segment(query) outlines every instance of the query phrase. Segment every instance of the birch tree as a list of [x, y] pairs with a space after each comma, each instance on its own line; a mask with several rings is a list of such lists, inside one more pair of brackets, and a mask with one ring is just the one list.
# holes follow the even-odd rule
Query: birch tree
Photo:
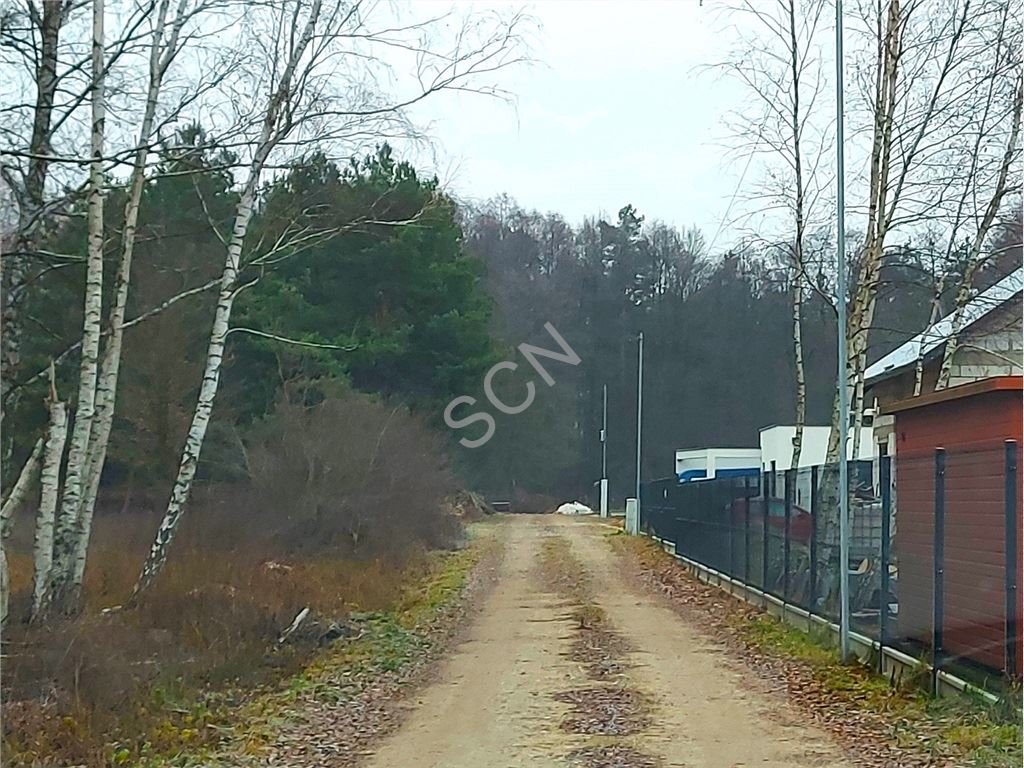
[[789, 223], [781, 246], [791, 298], [792, 345], [795, 379], [794, 404], [795, 422], [791, 466], [799, 467], [806, 416], [806, 382], [802, 337], [802, 305], [808, 282], [807, 232], [817, 223], [830, 175], [821, 163], [830, 138], [828, 132], [817, 125], [817, 103], [825, 86], [818, 43], [825, 6], [824, 0], [776, 0], [772, 3], [747, 0], [729, 7], [730, 16], [737, 16], [753, 24], [758, 33], [744, 44], [722, 68], [744, 86], [758, 104], [757, 117], [741, 117], [736, 134], [745, 138], [740, 147], [751, 155], [760, 155], [768, 165], [768, 180], [748, 196], [760, 215], [766, 207], [783, 212]]
[[67, 409], [65, 404], [58, 399], [54, 374], [51, 367], [51, 383], [48, 403], [49, 418], [40, 477], [40, 502], [37, 514], [34, 539], [33, 564], [32, 619], [38, 619], [46, 607], [47, 596], [52, 576], [55, 520], [58, 499], [61, 465], [67, 433]]
[[[87, 220], [86, 269], [82, 338], [72, 347], [79, 355], [76, 407], [66, 468], [56, 484], [63, 490], [52, 536], [53, 558], [47, 565], [47, 587], [37, 594], [36, 616], [45, 613], [54, 604], [71, 611], [77, 604], [91, 529], [91, 521], [112, 427], [124, 329], [131, 323], [125, 320], [140, 203], [158, 130], [179, 118], [185, 109], [218, 83], [231, 59], [206, 55], [201, 75], [179, 90], [177, 103], [167, 104], [160, 99], [169, 68], [187, 44], [218, 33], [217, 24], [231, 24], [223, 18], [199, 18], [208, 11], [228, 5], [200, 0], [154, 0], [146, 6], [130, 6], [126, 15], [115, 9], [124, 23], [110, 44], [105, 37], [106, 4], [101, 0], [93, 4], [89, 64], [91, 79], [87, 91], [90, 113], [90, 129], [86, 216]], [[104, 193], [110, 169], [124, 166], [130, 160], [123, 224], [118, 241], [120, 251], [105, 331], [103, 327], [103, 253], [105, 245]], [[108, 149], [107, 91], [116, 93], [122, 115], [135, 111], [134, 88], [125, 84], [139, 59], [144, 59], [146, 69], [136, 132], [126, 141], [127, 148]], [[49, 166], [75, 165], [72, 158], [53, 155], [47, 158]], [[83, 99], [74, 99], [62, 109], [62, 120], [71, 115]], [[124, 66], [113, 88], [107, 82], [117, 62]], [[116, 122], [115, 138], [121, 139], [124, 132]], [[75, 59], [60, 65], [75, 70]], [[30, 166], [35, 159], [29, 151]], [[67, 353], [57, 356], [58, 363]]]
[[[853, 295], [845, 299], [849, 305], [847, 332], [850, 358], [844, 377], [851, 404], [852, 449], [857, 456], [863, 419], [865, 369], [885, 247], [895, 232], [924, 226], [945, 214], [942, 191], [947, 189], [952, 147], [984, 107], [978, 101], [992, 69], [977, 65], [995, 54], [1007, 4], [1006, 0], [956, 0], [949, 2], [918, 0], [876, 0], [857, 8], [864, 44], [860, 50], [855, 82], [868, 117], [871, 145], [867, 164], [865, 201], [858, 211], [865, 216], [865, 235], [852, 262], [857, 265]], [[833, 425], [827, 452], [828, 462], [839, 461], [841, 454], [837, 396], [833, 406]]]
[[[0, 336], [0, 370], [3, 374], [0, 384], [4, 413], [13, 405], [10, 390], [20, 361], [21, 309], [28, 287], [40, 272], [75, 261], [72, 255], [45, 253], [38, 247], [41, 240], [62, 226], [71, 207], [88, 187], [81, 171], [91, 163], [84, 147], [90, 140], [82, 135], [83, 111], [93, 91], [91, 25], [85, 24], [91, 5], [71, 0], [23, 0], [5, 6], [0, 31], [0, 97], [0, 177], [19, 211], [10, 245], [1, 256], [3, 320]], [[104, 77], [135, 48], [149, 8], [133, 4], [122, 7], [123, 24], [112, 40], [105, 40]]]
[[193, 4], [190, 0], [178, 0], [173, 12], [171, 0], [160, 0], [156, 8], [156, 16], [149, 45], [148, 83], [124, 212], [120, 257], [114, 283], [114, 298], [109, 311], [108, 332], [96, 384], [95, 414], [89, 437], [81, 497], [79, 501], [71, 562], [63, 564], [66, 578], [70, 576], [71, 602], [76, 604], [83, 579], [93, 514], [113, 423], [131, 273], [141, 200], [146, 179], [157, 111], [164, 79], [169, 67], [180, 51], [180, 40], [184, 26], [208, 8], [204, 3]]
[[[969, 297], [974, 277], [987, 261], [984, 247], [1005, 197], [1020, 184], [1019, 173], [1013, 174], [1019, 158], [1019, 137], [1021, 117], [1021, 77], [1018, 51], [1019, 41], [1012, 41], [1010, 7], [1005, 5], [995, 45], [996, 55], [992, 57], [991, 72], [983, 88], [979, 89], [980, 101], [975, 120], [960, 143], [962, 154], [948, 165], [952, 170], [943, 191], [952, 204], [947, 225], [946, 244], [941, 259], [933, 266], [934, 284], [928, 324], [924, 331], [915, 366], [914, 397], [922, 393], [926, 343], [930, 333], [943, 315], [943, 296], [958, 273], [960, 286], [956, 293], [954, 330], [947, 343], [939, 378], [942, 388], [948, 384], [948, 372], [944, 381], [941, 370], [948, 368], [956, 349], [962, 311]], [[978, 209], [978, 201], [987, 197], [988, 202], [983, 211]], [[993, 151], [1000, 141], [1006, 142], [1001, 151]]]
[[[34, 2], [27, 2], [25, 16], [29, 33], [21, 41], [34, 43], [34, 52], [36, 95], [30, 136], [26, 147], [28, 155], [22, 178], [16, 179], [15, 170], [6, 164], [0, 165], [0, 170], [18, 205], [19, 215], [11, 250], [0, 257], [0, 283], [2, 287], [2, 330], [0, 334], [0, 387], [5, 393], [20, 357], [20, 319], [18, 311], [26, 272], [26, 259], [42, 220], [46, 204], [46, 185], [51, 147], [52, 122], [58, 83], [58, 50], [61, 30], [71, 11], [71, 0], [56, 2], [43, 2], [41, 10]], [[2, 48], [18, 51], [15, 41], [19, 39], [8, 30], [19, 23], [18, 17], [12, 10], [3, 20], [0, 36]]]
[[[163, 567], [190, 495], [217, 392], [234, 303], [240, 291], [253, 282], [242, 282], [248, 230], [255, 211], [261, 178], [272, 159], [313, 145], [349, 149], [362, 138], [414, 133], [406, 111], [418, 102], [448, 89], [499, 94], [499, 88], [484, 81], [493, 73], [521, 59], [518, 53], [520, 15], [493, 25], [471, 17], [457, 31], [449, 50], [432, 48], [430, 36], [442, 28], [437, 19], [405, 25], [383, 17], [381, 6], [366, 2], [341, 3], [321, 0], [283, 0], [272, 4], [252, 22], [258, 34], [248, 42], [261, 54], [248, 70], [250, 90], [264, 100], [251, 106], [256, 132], [246, 148], [249, 158], [230, 236], [225, 243], [225, 256], [200, 390], [165, 513], [135, 588], [133, 599], [146, 589]], [[337, 92], [338, 63], [347, 57], [381, 67], [380, 49], [400, 49], [414, 53], [417, 86], [410, 95], [390, 98], [376, 89], [372, 71], [351, 70], [347, 90]], [[280, 243], [276, 250], [289, 251], [290, 243]], [[262, 19], [269, 27], [258, 28]]]
[[1008, 183], [1011, 168], [1019, 155], [1019, 143], [1022, 107], [1022, 82], [1019, 69], [1013, 88], [1013, 105], [1009, 119], [1011, 128], [992, 194], [985, 208], [971, 244], [956, 297], [951, 331], [945, 343], [941, 365], [935, 389], [945, 389], [949, 384], [953, 360], [958, 348], [963, 324], [964, 311], [971, 296], [975, 276], [983, 263], [983, 250], [1004, 198], [1009, 190]]
[[87, 218], [88, 225], [84, 315], [78, 379], [77, 406], [71, 435], [60, 510], [54, 540], [54, 567], [46, 588], [41, 591], [41, 602], [44, 609], [49, 602], [67, 600], [70, 585], [66, 577], [74, 550], [87, 465], [89, 442], [95, 416], [96, 389], [102, 313], [104, 225], [104, 135], [106, 111], [105, 100], [105, 0], [92, 0], [92, 16], [90, 114], [90, 153]]
[[30, 455], [8, 495], [0, 507], [0, 626], [6, 621], [8, 614], [9, 594], [10, 590], [6, 550], [6, 540], [10, 532], [11, 521], [14, 511], [23, 503], [38, 470], [43, 451], [43, 439], [39, 438], [36, 442]]

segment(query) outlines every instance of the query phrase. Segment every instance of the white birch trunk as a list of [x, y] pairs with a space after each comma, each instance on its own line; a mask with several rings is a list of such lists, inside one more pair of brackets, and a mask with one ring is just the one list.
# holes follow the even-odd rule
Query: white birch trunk
[[982, 249], [997, 215], [1003, 198], [1007, 191], [1007, 181], [1010, 169], [1017, 152], [1017, 145], [1020, 132], [1022, 112], [1022, 91], [1024, 87], [1019, 74], [1015, 87], [1011, 132], [1003, 157], [995, 187], [973, 241], [967, 264], [957, 294], [951, 332], [945, 344], [936, 390], [944, 389], [948, 386], [952, 368], [952, 362], [958, 348], [960, 334], [962, 330], [964, 309], [969, 301], [975, 275], [982, 262]]
[[804, 260], [805, 196], [801, 139], [801, 87], [795, 1], [790, 0], [788, 10], [790, 41], [789, 48], [792, 83], [791, 113], [790, 111], [795, 181], [795, 237], [792, 270], [792, 324], [795, 376], [795, 426], [790, 467], [796, 472], [799, 468], [806, 415], [806, 384], [802, 343], [802, 311]]
[[921, 396], [923, 385], [924, 362], [926, 351], [926, 344], [928, 340], [928, 331], [932, 329], [940, 318], [941, 310], [941, 299], [945, 286], [946, 275], [942, 275], [936, 282], [931, 304], [929, 320], [926, 330], [922, 335], [915, 364], [915, 372], [913, 397]]
[[146, 164], [163, 77], [170, 61], [176, 51], [179, 34], [185, 18], [184, 11], [188, 0], [180, 0], [179, 11], [164, 46], [164, 37], [170, 0], [162, 0], [159, 5], [151, 43], [149, 67], [149, 82], [145, 107], [137, 139], [137, 148], [124, 211], [124, 225], [121, 237], [121, 255], [115, 280], [114, 297], [109, 316], [109, 330], [99, 374], [96, 392], [95, 416], [88, 451], [86, 478], [81, 502], [79, 527], [74, 546], [69, 600], [76, 602], [81, 589], [91, 532], [92, 519], [113, 423], [131, 272], [140, 206], [145, 183]]
[[10, 591], [9, 580], [9, 575], [7, 562], [6, 551], [3, 541], [0, 541], [0, 628], [6, 623], [9, 611], [9, 595]]
[[865, 385], [864, 376], [865, 367], [863, 363], [857, 374], [858, 378], [855, 386], [852, 407], [853, 422], [852, 429], [850, 458], [854, 461], [858, 459], [860, 453], [864, 414], [864, 389]]
[[[885, 24], [880, 13], [877, 20], [878, 47], [876, 69], [873, 137], [869, 176], [868, 217], [862, 261], [859, 271], [856, 290], [848, 315], [847, 337], [849, 346], [849, 363], [845, 378], [852, 415], [856, 412], [857, 391], [862, 384], [865, 369], [869, 329], [872, 324], [887, 222], [892, 217], [886, 213], [886, 201], [889, 184], [889, 162], [891, 155], [893, 118], [895, 113], [899, 58], [902, 51], [902, 30], [898, 0], [889, 0]], [[825, 462], [833, 463], [846, 458], [846, 447], [841, 445], [837, 386], [837, 393], [833, 403], [832, 425]]]
[[133, 600], [150, 585], [163, 566], [190, 494], [217, 391], [232, 308], [236, 294], [238, 274], [243, 246], [254, 208], [258, 182], [269, 154], [284, 136], [279, 125], [281, 116], [291, 97], [292, 81], [300, 61], [311, 41], [321, 9], [321, 0], [314, 0], [305, 26], [292, 51], [279, 83], [269, 98], [260, 136], [249, 170], [249, 175], [237, 208], [231, 236], [228, 244], [202, 382], [192, 422], [187, 435], [179, 467], [165, 513], [134, 590]]
[[164, 565], [169, 547], [190, 494], [218, 387], [225, 346], [235, 294], [240, 258], [246, 231], [252, 216], [255, 200], [255, 178], [258, 171], [254, 171], [238, 205], [215, 312], [202, 382], [193, 418], [187, 435], [178, 470], [165, 513], [135, 589], [135, 595], [144, 590]]
[[795, 470], [799, 469], [802, 450], [803, 435], [806, 419], [806, 382], [802, 343], [802, 297], [803, 283], [801, 275], [797, 274], [792, 303], [792, 318], [795, 373], [796, 377], [795, 406], [795, 430], [793, 440], [793, 450], [790, 466]]
[[[902, 50], [899, 0], [888, 0], [884, 21], [881, 8], [875, 24], [878, 42], [874, 90], [874, 123], [869, 175], [868, 216], [865, 239], [855, 292], [849, 309], [846, 328], [837, 330], [847, 335], [849, 351], [847, 371], [837, 371], [837, 386], [832, 409], [832, 424], [826, 454], [826, 468], [822, 475], [820, 497], [825, 514], [819, 526], [822, 533], [822, 557], [828, 562], [834, 559], [838, 543], [839, 503], [838, 462], [847, 460], [847, 441], [842, 439], [850, 427], [840, 423], [839, 402], [840, 387], [845, 386], [851, 413], [857, 426], [861, 423], [858, 392], [862, 394], [869, 330], [872, 323], [886, 229], [886, 198], [887, 194], [899, 58]], [[835, 604], [837, 580], [834, 574], [825, 573], [819, 591], [827, 605]], [[846, 296], [839, 296], [838, 301], [847, 301]], [[857, 442], [858, 428], [853, 437]]]
[[54, 531], [60, 479], [60, 469], [67, 433], [67, 409], [65, 404], [52, 397], [49, 403], [50, 416], [40, 479], [41, 492], [34, 537], [32, 615], [33, 620], [42, 615], [48, 602], [47, 591], [51, 585], [54, 551]]
[[89, 171], [87, 268], [77, 406], [70, 444], [60, 512], [56, 527], [51, 585], [45, 592], [47, 603], [64, 603], [70, 584], [73, 559], [80, 531], [82, 497], [88, 469], [88, 451], [95, 414], [96, 387], [102, 312], [103, 254], [104, 225], [103, 206], [103, 165], [105, 108], [104, 37], [104, 0], [93, 0], [92, 17], [92, 54], [90, 166]]
[[9, 595], [9, 583], [5, 543], [10, 531], [10, 522], [14, 512], [23, 501], [39, 466], [43, 450], [43, 438], [39, 438], [35, 444], [32, 452], [23, 467], [7, 498], [0, 508], [0, 626], [4, 623], [8, 615]]
[[858, 318], [850, 356], [853, 363], [851, 413], [853, 419], [852, 458], [856, 459], [859, 451], [864, 403], [864, 379], [870, 335], [876, 303], [885, 241], [895, 206], [890, 207], [887, 203], [893, 144], [892, 137], [895, 119], [899, 65], [903, 50], [903, 24], [899, 0], [890, 0], [885, 43], [885, 63], [882, 84], [884, 111], [881, 122], [882, 135], [876, 188], [872, 191], [877, 200], [876, 216], [858, 286], [857, 299], [852, 312]]
[[14, 485], [0, 508], [0, 534], [6, 535], [12, 514], [24, 500], [37, 470], [42, 456], [43, 446], [43, 438], [39, 438], [35, 444], [32, 452], [24, 464]]

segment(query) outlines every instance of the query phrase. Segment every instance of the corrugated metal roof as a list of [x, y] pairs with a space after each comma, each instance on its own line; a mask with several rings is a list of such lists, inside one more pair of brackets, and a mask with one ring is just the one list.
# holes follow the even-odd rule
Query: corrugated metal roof
[[[865, 373], [865, 382], [869, 384], [874, 380], [890, 375], [907, 366], [915, 363], [920, 355], [927, 355], [941, 345], [953, 332], [953, 312], [868, 367]], [[964, 308], [961, 328], [968, 327], [1021, 292], [1024, 282], [1024, 268], [1019, 268], [970, 300]]]

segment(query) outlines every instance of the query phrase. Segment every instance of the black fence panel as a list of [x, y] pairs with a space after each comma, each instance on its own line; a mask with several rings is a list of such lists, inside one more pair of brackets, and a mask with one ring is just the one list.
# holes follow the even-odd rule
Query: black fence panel
[[[851, 628], [855, 632], [980, 682], [995, 675], [1020, 676], [1020, 617], [1016, 602], [1021, 576], [1019, 546], [1021, 495], [1016, 442], [1011, 442], [848, 462], [850, 527], [849, 569]], [[839, 542], [838, 464], [679, 483], [674, 477], [643, 486], [643, 520], [649, 532], [674, 544], [677, 553], [835, 623], [839, 622], [840, 547]], [[982, 601], [973, 606], [966, 600], [983, 588]]]

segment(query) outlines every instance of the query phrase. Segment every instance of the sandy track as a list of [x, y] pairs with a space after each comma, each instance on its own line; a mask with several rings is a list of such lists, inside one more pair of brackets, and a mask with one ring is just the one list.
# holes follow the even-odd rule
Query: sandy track
[[[657, 596], [646, 593], [619, 573], [619, 562], [603, 538], [608, 530], [592, 522], [552, 517], [505, 517], [507, 551], [498, 583], [463, 642], [443, 666], [437, 680], [406, 705], [412, 709], [402, 728], [382, 743], [367, 763], [373, 768], [511, 768], [567, 765], [568, 755], [580, 747], [618, 745], [631, 747], [655, 759], [659, 765], [693, 768], [847, 766], [838, 749], [823, 732], [802, 724], [782, 700], [760, 693]], [[625, 637], [631, 647], [624, 683], [652, 701], [651, 724], [637, 735], [613, 739], [566, 733], [559, 726], [569, 709], [552, 698], [558, 693], [593, 686], [580, 666], [568, 659], [575, 628], [567, 605], [545, 589], [537, 575], [537, 560], [545, 536], [564, 536], [593, 581], [595, 601], [605, 609], [610, 625]]]

